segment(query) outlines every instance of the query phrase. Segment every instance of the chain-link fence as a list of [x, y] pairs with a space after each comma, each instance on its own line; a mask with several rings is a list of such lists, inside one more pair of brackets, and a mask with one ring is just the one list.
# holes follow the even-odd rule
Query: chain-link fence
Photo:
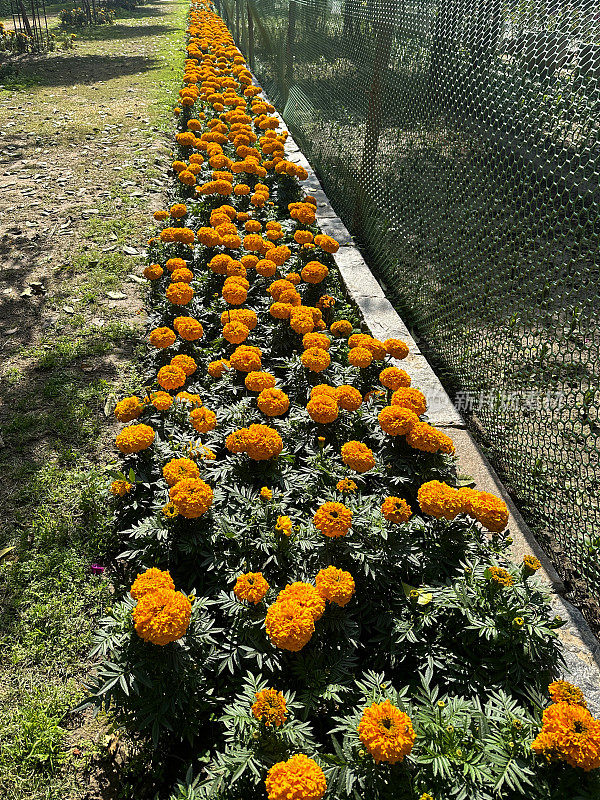
[[593, 0], [222, 0], [217, 4], [254, 70], [320, 177], [336, 208], [367, 254], [390, 295], [425, 344], [463, 411], [479, 422], [489, 439], [492, 457], [529, 520], [558, 560], [565, 558], [600, 598], [600, 568], [594, 542], [600, 531], [598, 382], [600, 345], [598, 274], [600, 263], [600, 7]]

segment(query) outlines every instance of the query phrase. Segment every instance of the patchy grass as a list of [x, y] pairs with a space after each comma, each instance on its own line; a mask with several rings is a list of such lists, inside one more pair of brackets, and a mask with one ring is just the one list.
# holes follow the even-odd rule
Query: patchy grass
[[[93, 561], [109, 566], [116, 551], [104, 465], [112, 459], [110, 412], [118, 394], [134, 391], [140, 382], [135, 357], [141, 334], [139, 314], [144, 288], [130, 276], [140, 273], [140, 257], [123, 251], [127, 245], [140, 250], [149, 233], [147, 183], [162, 179], [169, 154], [164, 135], [172, 130], [170, 111], [181, 77], [173, 54], [183, 46], [186, 2], [152, 4], [120, 17], [115, 26], [78, 33], [78, 49], [13, 65], [0, 93], [0, 116], [6, 103], [21, 109], [9, 134], [28, 158], [45, 158], [54, 177], [71, 169], [71, 189], [94, 184], [106, 194], [96, 197], [90, 187], [79, 207], [98, 209], [94, 215], [79, 214], [74, 193], [63, 202], [54, 220], [34, 215], [64, 192], [43, 184], [36, 193], [40, 207], [26, 199], [24, 212], [49, 234], [34, 247], [33, 239], [26, 241], [27, 255], [19, 262], [22, 239], [5, 256], [31, 278], [44, 277], [48, 291], [37, 306], [22, 300], [0, 317], [0, 333], [8, 329], [0, 372], [0, 502], [4, 511], [0, 525], [0, 797], [7, 800], [71, 800], [141, 796], [149, 754], [129, 742], [125, 761], [114, 767], [116, 732], [86, 715], [71, 712], [83, 697], [83, 684], [90, 667], [87, 654], [96, 620], [111, 602], [110, 569], [103, 577], [90, 574]], [[112, 300], [107, 292], [125, 293], [128, 298]], [[111, 140], [97, 149], [94, 141], [103, 136]], [[37, 148], [25, 133], [42, 137]], [[140, 45], [140, 52], [130, 55], [130, 48]], [[24, 199], [15, 194], [14, 207]]]

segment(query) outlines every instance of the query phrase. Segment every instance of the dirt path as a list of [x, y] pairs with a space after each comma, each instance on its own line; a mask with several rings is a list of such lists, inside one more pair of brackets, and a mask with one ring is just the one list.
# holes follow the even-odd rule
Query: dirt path
[[[23, 446], [22, 437], [4, 429], [15, 405], [6, 406], [17, 387], [22, 398], [23, 382], [38, 382], [30, 368], [45, 364], [44, 356], [56, 352], [56, 340], [75, 337], [89, 343], [95, 332], [106, 328], [110, 339], [125, 327], [139, 326], [140, 297], [139, 259], [148, 230], [149, 210], [161, 205], [168, 154], [166, 103], [176, 69], [169, 55], [181, 33], [182, 4], [166, 2], [145, 7], [129, 18], [93, 32], [96, 39], [79, 39], [76, 50], [17, 60], [4, 70], [0, 95], [0, 371], [4, 400], [0, 408], [0, 430], [4, 444]], [[116, 372], [114, 352], [91, 363], [78, 363], [90, 375], [109, 377]], [[89, 345], [80, 353], [84, 362]]]
[[110, 416], [112, 398], [138, 380], [132, 356], [143, 330], [141, 258], [151, 226], [150, 210], [164, 206], [165, 175], [170, 158], [170, 109], [179, 84], [186, 2], [155, 2], [104, 28], [79, 36], [76, 49], [17, 60], [0, 66], [0, 475], [0, 795], [8, 800], [77, 800], [126, 796], [131, 769], [124, 766], [112, 733], [69, 710], [81, 699], [94, 621], [110, 601], [110, 579], [90, 576], [90, 562], [109, 560], [113, 544], [102, 464], [112, 457]]

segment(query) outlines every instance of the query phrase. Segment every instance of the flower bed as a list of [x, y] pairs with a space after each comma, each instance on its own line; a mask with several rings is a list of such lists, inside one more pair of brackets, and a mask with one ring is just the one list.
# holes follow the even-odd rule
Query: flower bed
[[193, 767], [176, 797], [311, 800], [322, 798], [568, 798], [599, 797], [600, 729], [575, 686], [556, 680], [558, 618], [550, 622], [548, 597], [535, 575], [540, 563], [528, 555], [518, 567], [508, 561], [507, 509], [503, 501], [457, 481], [452, 440], [426, 422], [427, 401], [401, 366], [409, 348], [400, 340], [379, 341], [361, 331], [355, 309], [346, 302], [333, 256], [339, 244], [317, 230], [314, 200], [300, 188], [306, 171], [284, 158], [285, 135], [224, 25], [205, 0], [196, 0], [191, 9], [183, 87], [179, 96], [172, 208], [155, 214], [161, 230], [149, 243], [150, 316], [147, 386], [116, 404], [115, 415], [125, 426], [115, 440], [124, 460], [112, 483], [117, 527], [124, 543], [117, 577], [124, 596], [101, 623], [95, 652], [102, 657], [89, 702], [110, 710], [117, 721], [152, 738], [161, 755], [176, 751]]

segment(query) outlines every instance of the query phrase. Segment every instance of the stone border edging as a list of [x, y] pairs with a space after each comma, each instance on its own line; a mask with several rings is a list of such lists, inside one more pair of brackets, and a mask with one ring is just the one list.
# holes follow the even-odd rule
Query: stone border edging
[[[509, 509], [509, 526], [513, 541], [510, 554], [516, 562], [521, 562], [523, 554], [532, 553], [542, 563], [541, 576], [549, 582], [552, 594], [552, 611], [567, 621], [558, 631], [565, 665], [559, 665], [560, 675], [583, 688], [591, 713], [600, 715], [600, 645], [580, 611], [559, 595], [566, 587], [520, 513], [483, 452], [468, 430], [464, 420], [453, 404], [438, 378], [402, 320], [386, 297], [379, 283], [364, 260], [347, 229], [336, 214], [310, 164], [292, 137], [288, 135], [285, 145], [286, 158], [304, 167], [309, 175], [302, 187], [317, 200], [317, 221], [322, 231], [339, 242], [340, 248], [333, 257], [340, 272], [348, 296], [357, 307], [365, 327], [377, 339], [400, 338], [409, 345], [409, 355], [400, 365], [410, 374], [414, 384], [425, 393], [428, 403], [427, 419], [430, 423], [444, 430], [453, 440], [459, 465], [472, 477], [479, 489], [502, 497]], [[285, 126], [283, 118], [276, 113], [281, 122]]]

